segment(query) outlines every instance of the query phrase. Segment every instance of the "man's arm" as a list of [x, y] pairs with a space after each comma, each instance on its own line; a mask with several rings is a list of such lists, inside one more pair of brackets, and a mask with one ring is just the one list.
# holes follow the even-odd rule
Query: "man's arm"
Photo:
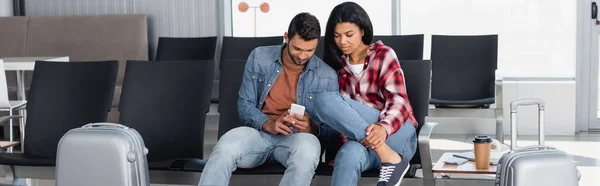
[[256, 80], [257, 77], [254, 68], [256, 62], [254, 60], [254, 49], [248, 58], [245, 68], [244, 72], [243, 79], [241, 86], [239, 90], [239, 94], [238, 107], [239, 117], [245, 125], [256, 129], [262, 132], [262, 127], [265, 122], [270, 118], [265, 114], [257, 107], [259, 100], [259, 94], [257, 89]]

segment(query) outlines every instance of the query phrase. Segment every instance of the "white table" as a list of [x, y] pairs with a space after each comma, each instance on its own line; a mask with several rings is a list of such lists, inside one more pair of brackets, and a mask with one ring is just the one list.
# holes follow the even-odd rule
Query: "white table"
[[35, 61], [45, 61], [64, 62], [68, 62], [70, 57], [67, 56], [63, 57], [11, 57], [1, 58], [4, 62], [5, 71], [16, 71], [17, 79], [17, 84], [18, 100], [26, 100], [25, 89], [24, 75], [24, 71], [33, 71], [35, 66]]

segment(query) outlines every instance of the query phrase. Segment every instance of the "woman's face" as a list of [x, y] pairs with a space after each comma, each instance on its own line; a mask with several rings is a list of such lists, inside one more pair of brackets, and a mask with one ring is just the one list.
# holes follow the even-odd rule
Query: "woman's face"
[[364, 34], [362, 30], [354, 23], [347, 22], [338, 23], [335, 27], [334, 32], [334, 39], [338, 48], [345, 54], [351, 54], [355, 52], [362, 44], [362, 38]]

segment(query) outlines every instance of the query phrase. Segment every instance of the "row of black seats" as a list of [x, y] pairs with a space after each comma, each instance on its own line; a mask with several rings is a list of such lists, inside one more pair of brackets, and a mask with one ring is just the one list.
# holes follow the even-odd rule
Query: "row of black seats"
[[[150, 170], [185, 171], [201, 172], [205, 162], [203, 158], [204, 123], [210, 99], [214, 60], [202, 61], [164, 61], [158, 62], [136, 61], [128, 61], [126, 69], [119, 108], [120, 114], [120, 123], [136, 129], [143, 137], [149, 151], [148, 158]], [[118, 67], [118, 61], [105, 61], [103, 62], [36, 62], [35, 70], [28, 99], [28, 111], [23, 153], [0, 153], [0, 162], [5, 171], [18, 172], [20, 167], [53, 167], [55, 163], [57, 145], [61, 137], [69, 130], [89, 123], [105, 121], [111, 105]], [[246, 60], [224, 60], [220, 77], [225, 86], [220, 87], [221, 102], [219, 106], [220, 113], [219, 136], [231, 129], [242, 125], [238, 118], [237, 105], [238, 94]], [[429, 82], [431, 67], [431, 62], [426, 60], [402, 60], [401, 64], [404, 68], [409, 98], [419, 125], [419, 131], [424, 124], [427, 113], [430, 87]], [[267, 165], [253, 169], [238, 169], [235, 174], [283, 174], [284, 168], [280, 165]], [[419, 153], [412, 159], [413, 169], [407, 176], [414, 176], [416, 170], [422, 166]], [[318, 175], [330, 175], [333, 168], [323, 163], [317, 170]], [[36, 178], [34, 171], [15, 175], [10, 173], [6, 176], [31, 177]], [[370, 170], [364, 176], [378, 176], [378, 170]]]
[[[120, 115], [120, 122], [137, 129], [141, 133], [160, 141], [148, 140], [147, 145], [149, 149], [164, 149], [154, 151], [151, 156], [152, 160], [165, 158], [165, 152], [178, 154], [182, 157], [194, 157], [198, 154], [202, 154], [202, 148], [190, 148], [193, 150], [184, 150], [180, 147], [188, 147], [203, 143], [204, 119], [208, 110], [214, 60], [200, 61], [156, 62], [138, 61], [127, 61], [126, 69], [119, 107]], [[54, 160], [59, 139], [69, 130], [89, 123], [106, 121], [108, 112], [111, 108], [117, 75], [118, 67], [118, 61], [57, 62], [36, 62], [31, 87], [29, 91], [26, 124], [24, 128], [24, 153], [0, 154], [0, 165], [22, 165], [45, 166], [54, 165]]]
[[[481, 108], [487, 108], [495, 102], [495, 71], [497, 67], [497, 35], [463, 36], [455, 36], [433, 35], [431, 43], [431, 59], [433, 63], [432, 92], [430, 103], [438, 107], [467, 106]], [[215, 55], [217, 44], [217, 37], [187, 38], [172, 38], [160, 37], [158, 44], [155, 61], [195, 60], [217, 59]], [[217, 103], [223, 100], [219, 98], [220, 73], [224, 64], [220, 61], [229, 60], [245, 60], [253, 49], [259, 46], [282, 44], [283, 37], [261, 37], [255, 38], [223, 37], [220, 57], [215, 68], [213, 88], [211, 95], [211, 102]], [[373, 42], [380, 40], [385, 44], [393, 48], [400, 60], [423, 60], [424, 35], [414, 35], [374, 36]], [[321, 39], [314, 54], [322, 59], [323, 53], [323, 39]]]
[[[187, 60], [165, 60], [160, 51], [167, 51], [163, 47], [159, 47], [160, 62], [128, 61], [119, 105], [120, 117], [119, 123], [135, 128], [143, 135], [150, 152], [148, 158], [151, 170], [159, 170], [202, 171], [204, 163], [203, 157], [204, 123], [211, 99], [214, 73], [218, 73], [218, 78], [223, 86], [219, 86], [217, 94], [220, 98], [219, 109], [220, 114], [219, 137], [230, 129], [241, 125], [237, 115], [237, 95], [247, 56], [256, 46], [269, 45], [261, 42], [252, 44], [253, 40], [260, 40], [264, 38], [232, 38], [230, 43], [224, 37], [223, 48], [219, 66], [213, 59], [191, 61]], [[106, 116], [111, 104], [118, 66], [116, 61], [108, 62], [77, 62], [63, 63], [37, 62], [28, 99], [28, 114], [25, 129], [24, 152], [20, 154], [0, 154], [0, 164], [4, 165], [6, 170], [16, 171], [21, 166], [54, 166], [58, 140], [68, 130], [93, 122], [106, 121]], [[432, 61], [407, 59], [407, 55], [422, 59], [422, 34], [409, 36], [390, 36], [403, 39], [412, 38], [417, 42], [404, 41], [398, 43], [409, 45], [403, 49], [395, 46], [396, 42], [382, 40], [396, 51], [404, 70], [409, 98], [419, 125], [418, 131], [426, 125], [424, 120], [430, 103], [435, 102], [434, 96], [450, 92], [448, 89], [459, 89], [455, 96], [478, 96], [490, 90], [493, 100], [493, 90], [494, 72], [496, 68], [497, 36], [441, 36], [433, 38], [432, 45], [445, 47], [432, 47]], [[425, 151], [421, 150], [411, 161], [413, 165], [408, 176], [414, 176], [416, 169], [423, 167], [424, 173], [431, 167], [431, 159], [427, 146]], [[249, 174], [276, 174], [283, 173], [283, 168], [278, 165], [268, 165], [254, 169], [240, 169], [236, 173]], [[331, 166], [320, 165], [317, 174], [326, 175], [331, 174]], [[428, 136], [432, 130], [430, 125], [420, 136]], [[281, 44], [282, 37], [273, 37], [275, 44]], [[228, 50], [234, 53], [242, 53], [239, 58], [232, 54]], [[420, 149], [422, 142], [428, 140], [419, 138]], [[329, 151], [325, 154], [334, 155], [336, 151]], [[492, 84], [491, 89], [486, 84], [491, 80]], [[370, 175], [376, 176], [377, 171], [373, 170]], [[420, 158], [427, 158], [423, 165]], [[221, 72], [215, 71], [216, 66]]]

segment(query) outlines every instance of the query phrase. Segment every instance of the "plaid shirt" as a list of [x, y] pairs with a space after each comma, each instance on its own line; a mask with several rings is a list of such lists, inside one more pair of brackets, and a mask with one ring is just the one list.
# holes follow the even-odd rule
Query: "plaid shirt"
[[338, 72], [339, 77], [338, 81], [341, 94], [351, 98], [366, 105], [381, 111], [379, 119], [379, 123], [386, 129], [388, 136], [396, 132], [407, 121], [411, 121], [415, 128], [418, 126], [413, 114], [411, 106], [408, 100], [406, 89], [404, 81], [404, 76], [395, 52], [390, 47], [385, 46], [380, 40], [370, 46], [367, 52], [367, 56], [365, 59], [363, 70], [359, 78], [355, 76], [348, 66], [349, 57], [346, 55], [342, 56], [342, 67]]

